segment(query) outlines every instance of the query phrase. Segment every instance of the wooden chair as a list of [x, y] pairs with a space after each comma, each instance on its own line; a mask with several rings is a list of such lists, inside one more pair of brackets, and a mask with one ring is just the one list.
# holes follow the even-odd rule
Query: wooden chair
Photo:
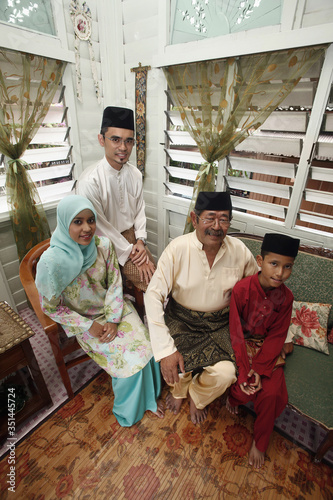
[[143, 323], [144, 321], [145, 310], [144, 305], [144, 292], [137, 287], [129, 280], [125, 277], [123, 273], [122, 272], [123, 288], [123, 293], [132, 296], [135, 300], [134, 305], [142, 321]]
[[21, 262], [19, 272], [20, 278], [28, 299], [44, 330], [49, 339], [58, 368], [69, 398], [73, 398], [74, 394], [68, 372], [68, 369], [78, 364], [91, 359], [87, 353], [66, 361], [64, 357], [81, 348], [75, 337], [68, 338], [60, 325], [44, 314], [40, 305], [38, 292], [35, 283], [36, 266], [41, 254], [50, 246], [50, 238], [34, 246], [26, 255]]

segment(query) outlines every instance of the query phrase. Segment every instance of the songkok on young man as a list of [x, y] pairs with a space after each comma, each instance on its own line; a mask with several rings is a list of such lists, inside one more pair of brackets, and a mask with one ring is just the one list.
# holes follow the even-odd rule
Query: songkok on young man
[[[166, 247], [159, 260], [157, 268], [145, 295], [145, 301], [147, 317], [153, 350], [156, 361], [160, 361], [162, 373], [170, 388], [170, 393], [167, 398], [167, 405], [172, 412], [178, 413], [183, 400], [189, 396], [191, 418], [194, 423], [201, 423], [207, 416], [207, 405], [223, 393], [236, 379], [236, 371], [228, 331], [228, 309], [232, 288], [241, 278], [257, 272], [257, 266], [251, 253], [241, 241], [226, 235], [231, 222], [232, 210], [230, 195], [224, 192], [200, 192], [191, 219], [194, 228], [193, 232], [176, 238]], [[170, 299], [164, 316], [163, 304], [170, 294]]]

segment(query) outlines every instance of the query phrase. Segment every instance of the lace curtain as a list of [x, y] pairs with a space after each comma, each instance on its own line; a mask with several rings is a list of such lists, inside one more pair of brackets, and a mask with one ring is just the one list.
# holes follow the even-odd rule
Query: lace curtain
[[7, 157], [6, 190], [8, 207], [20, 262], [24, 256], [34, 245], [50, 236], [50, 229], [35, 185], [32, 181], [26, 169], [28, 165], [21, 158], [32, 139], [40, 127], [48, 111], [62, 77], [66, 63], [29, 54], [1, 49], [0, 54], [0, 152]]
[[195, 141], [201, 154], [206, 161], [200, 167], [194, 186], [193, 194], [185, 226], [184, 234], [193, 230], [190, 217], [199, 191], [215, 191], [215, 173], [214, 162], [221, 160], [254, 131], [260, 127], [268, 117], [293, 89], [310, 68], [323, 54], [326, 46], [311, 47], [250, 55], [220, 60], [206, 61], [167, 67], [164, 70], [174, 104], [178, 108], [185, 128]]

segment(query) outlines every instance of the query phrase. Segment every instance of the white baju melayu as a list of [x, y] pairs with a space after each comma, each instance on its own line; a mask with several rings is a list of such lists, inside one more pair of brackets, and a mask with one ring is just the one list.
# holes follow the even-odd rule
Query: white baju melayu
[[133, 245], [129, 243], [121, 233], [134, 226], [135, 238], [147, 238], [146, 227], [145, 205], [143, 197], [143, 188], [142, 175], [136, 167], [127, 162], [119, 171], [113, 168], [105, 157], [97, 163], [87, 168], [81, 175], [76, 185], [76, 193], [88, 198], [92, 203], [97, 213], [97, 229], [96, 234], [109, 238], [113, 243], [120, 265], [124, 266], [129, 257]]

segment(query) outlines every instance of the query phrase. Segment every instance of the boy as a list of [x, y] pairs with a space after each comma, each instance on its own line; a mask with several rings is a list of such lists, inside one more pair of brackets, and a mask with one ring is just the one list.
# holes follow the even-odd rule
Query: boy
[[261, 249], [261, 255], [257, 255], [257, 262], [261, 270], [257, 274], [244, 278], [234, 286], [231, 299], [229, 320], [231, 341], [235, 354], [239, 374], [237, 382], [231, 388], [227, 403], [228, 411], [238, 414], [238, 405], [253, 401], [257, 417], [254, 426], [254, 436], [249, 455], [249, 464], [259, 468], [263, 465], [265, 452], [268, 446], [270, 435], [273, 430], [275, 420], [287, 405], [288, 397], [283, 368], [285, 354], [282, 352], [290, 323], [293, 300], [293, 294], [284, 284], [291, 274], [295, 258], [298, 252], [299, 240], [285, 235], [272, 233], [265, 235]]

